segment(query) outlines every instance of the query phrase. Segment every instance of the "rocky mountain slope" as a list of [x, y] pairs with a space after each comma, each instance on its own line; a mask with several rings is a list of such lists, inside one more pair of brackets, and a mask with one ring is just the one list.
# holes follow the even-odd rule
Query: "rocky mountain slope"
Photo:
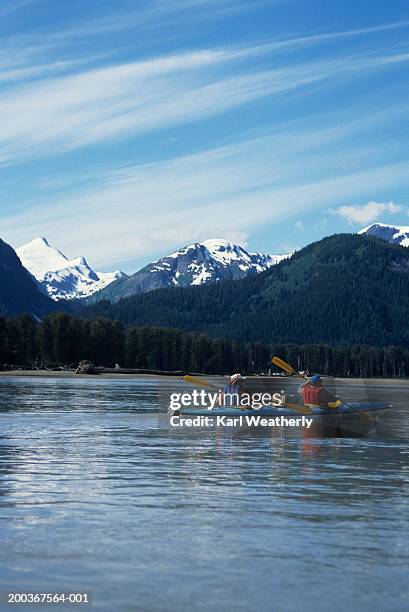
[[189, 245], [146, 266], [127, 278], [118, 280], [93, 296], [92, 301], [107, 299], [111, 301], [117, 301], [122, 298], [166, 287], [184, 287], [201, 285], [223, 280], [236, 280], [245, 277], [250, 274], [262, 272], [290, 255], [269, 255], [258, 253], [249, 253], [242, 247], [222, 239], [214, 239]]
[[358, 234], [364, 234], [382, 239], [392, 244], [398, 244], [402, 246], [409, 247], [409, 226], [398, 226], [380, 223], [375, 223], [363, 229]]
[[20, 260], [11, 246], [0, 240], [0, 315], [13, 315], [23, 313], [30, 313], [39, 318], [51, 310], [53, 306], [53, 302], [40, 290], [36, 282], [31, 275], [23, 266]]
[[22, 263], [31, 273], [39, 283], [46, 294], [54, 300], [70, 299], [87, 297], [102, 289], [117, 279], [127, 277], [123, 272], [117, 271], [110, 273], [95, 272], [88, 264], [84, 257], [80, 256], [70, 260], [60, 251], [49, 244], [46, 238], [40, 237], [16, 249], [18, 255]]

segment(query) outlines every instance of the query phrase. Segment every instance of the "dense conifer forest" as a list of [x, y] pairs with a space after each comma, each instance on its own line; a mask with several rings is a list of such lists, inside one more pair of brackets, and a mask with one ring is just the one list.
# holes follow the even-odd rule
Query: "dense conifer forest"
[[117, 363], [125, 367], [159, 370], [179, 370], [212, 374], [224, 374], [240, 371], [245, 374], [256, 374], [268, 372], [272, 355], [279, 355], [299, 370], [307, 369], [329, 375], [370, 377], [377, 376], [409, 376], [409, 351], [398, 347], [379, 348], [364, 346], [351, 346], [337, 347], [326, 345], [262, 344], [254, 342], [244, 343], [211, 337], [203, 333], [185, 332], [171, 328], [123, 326], [120, 322], [102, 318], [88, 319], [72, 316], [65, 313], [52, 313], [39, 322], [28, 315], [21, 315], [13, 319], [0, 318], [0, 365], [4, 370], [13, 367], [32, 368], [75, 367], [80, 360], [87, 359], [96, 365], [113, 366]]

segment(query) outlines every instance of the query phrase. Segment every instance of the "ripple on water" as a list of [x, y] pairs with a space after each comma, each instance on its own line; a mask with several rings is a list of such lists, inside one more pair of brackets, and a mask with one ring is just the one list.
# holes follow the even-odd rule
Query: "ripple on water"
[[[0, 588], [61, 590], [67, 588], [93, 590], [96, 609], [187, 610], [249, 610], [258, 609], [297, 610], [408, 610], [409, 592], [406, 579], [409, 560], [409, 470], [408, 457], [409, 421], [402, 389], [381, 387], [395, 405], [393, 415], [377, 427], [375, 438], [327, 438], [317, 435], [308, 438], [302, 431], [210, 430], [171, 429], [162, 417], [164, 395], [184, 387], [180, 381], [10, 378], [0, 378]], [[367, 387], [354, 386], [355, 399], [369, 393]]]

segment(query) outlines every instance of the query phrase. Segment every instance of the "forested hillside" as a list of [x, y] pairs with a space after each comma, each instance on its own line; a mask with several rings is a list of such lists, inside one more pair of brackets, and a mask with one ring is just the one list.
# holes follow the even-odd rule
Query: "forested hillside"
[[265, 343], [324, 343], [332, 345], [363, 344], [377, 346], [397, 345], [409, 348], [409, 251], [403, 247], [389, 244], [379, 239], [362, 235], [341, 234], [329, 237], [308, 246], [266, 272], [238, 281], [225, 281], [205, 286], [157, 290], [150, 293], [125, 299], [113, 304], [101, 302], [86, 308], [84, 312], [89, 317], [102, 315], [120, 321], [125, 324], [172, 327], [190, 331], [205, 331], [211, 335], [239, 341], [257, 341]]

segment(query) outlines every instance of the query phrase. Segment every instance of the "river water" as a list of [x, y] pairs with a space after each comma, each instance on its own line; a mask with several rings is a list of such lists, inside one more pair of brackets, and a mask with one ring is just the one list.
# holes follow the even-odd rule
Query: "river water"
[[307, 611], [407, 611], [409, 607], [409, 392], [403, 384], [349, 385], [342, 392], [353, 399], [382, 396], [394, 405], [366, 437], [329, 437], [316, 430], [253, 428], [171, 428], [164, 414], [164, 400], [170, 392], [185, 390], [183, 381], [167, 379], [81, 379], [0, 377], [0, 590], [47, 592], [92, 591], [94, 610], [186, 611], [240, 610]]

